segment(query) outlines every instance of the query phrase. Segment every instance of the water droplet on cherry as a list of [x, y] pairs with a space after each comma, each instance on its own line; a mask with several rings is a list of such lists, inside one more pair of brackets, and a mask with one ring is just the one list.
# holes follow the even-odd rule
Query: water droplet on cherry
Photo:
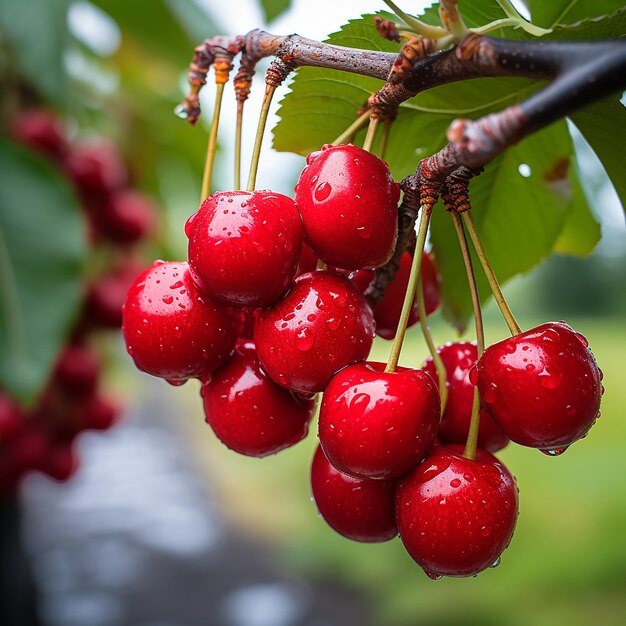
[[313, 347], [315, 340], [313, 333], [307, 328], [303, 328], [297, 333], [295, 341], [296, 347], [300, 350], [304, 352], [308, 351]]
[[319, 184], [316, 188], [314, 192], [314, 196], [317, 201], [321, 202], [327, 199], [331, 193], [332, 189], [331, 184], [324, 182]]
[[565, 452], [568, 448], [568, 446], [563, 447], [545, 450], [543, 449], [539, 450], [544, 454], [548, 456], [554, 457], [559, 456]]

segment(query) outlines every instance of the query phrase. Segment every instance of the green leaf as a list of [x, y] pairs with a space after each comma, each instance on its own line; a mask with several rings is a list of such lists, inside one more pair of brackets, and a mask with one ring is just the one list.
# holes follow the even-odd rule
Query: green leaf
[[626, 209], [626, 178], [623, 171], [624, 163], [626, 156], [626, 109], [618, 99], [608, 99], [593, 104], [571, 116], [572, 120], [600, 160], [616, 191], [624, 208]]
[[265, 21], [269, 23], [275, 19], [288, 9], [291, 3], [291, 0], [259, 0], [264, 14]]
[[32, 402], [45, 383], [54, 360], [67, 335], [81, 299], [81, 268], [85, 253], [85, 230], [74, 195], [66, 179], [46, 161], [0, 138], [0, 387], [25, 403]]
[[[501, 283], [518, 274], [527, 272], [551, 253], [572, 208], [570, 199], [548, 179], [563, 160], [569, 160], [573, 148], [565, 122], [559, 122], [515, 145], [487, 166], [485, 173], [471, 181], [470, 188], [474, 218], [484, 246], [496, 275]], [[438, 267], [442, 275], [443, 314], [446, 319], [462, 330], [471, 314], [471, 302], [463, 265], [451, 219], [443, 210], [436, 210], [433, 217], [431, 237]], [[478, 260], [473, 258], [482, 301], [487, 300], [490, 293]], [[530, 176], [526, 178], [519, 173], [521, 163], [530, 167]]]
[[64, 66], [63, 52], [69, 38], [67, 27], [67, 12], [70, 0], [58, 0], [42, 2], [38, 0], [0, 0], [0, 40], [6, 38], [10, 45], [11, 57], [23, 79], [46, 97], [60, 104], [64, 104], [67, 98], [67, 84]]
[[551, 28], [558, 24], [571, 24], [594, 17], [610, 14], [623, 7], [623, 0], [549, 0], [530, 0], [530, 8], [533, 23], [547, 28]]

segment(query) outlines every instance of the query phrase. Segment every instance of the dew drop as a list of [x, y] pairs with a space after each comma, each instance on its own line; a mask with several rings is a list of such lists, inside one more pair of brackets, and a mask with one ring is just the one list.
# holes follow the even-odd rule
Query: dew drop
[[525, 366], [526, 371], [531, 372], [535, 370], [536, 368], [537, 367], [533, 364], [530, 363]]
[[366, 410], [370, 403], [371, 398], [369, 394], [365, 393], [358, 393], [348, 402], [348, 407], [353, 414], [357, 417], [362, 416]]
[[549, 328], [543, 333], [542, 338], [543, 341], [558, 341], [560, 338], [558, 331], [552, 328]]
[[193, 225], [197, 217], [198, 213], [196, 212], [188, 218], [185, 224], [184, 229], [185, 233], [188, 238], [191, 238], [192, 231], [193, 229]]
[[296, 346], [299, 350], [304, 352], [309, 350], [313, 347], [315, 340], [312, 332], [308, 328], [303, 328], [297, 333], [295, 341]]
[[598, 368], [598, 373], [600, 381], [602, 381], [604, 377], [604, 373], [603, 373], [602, 369]]
[[443, 578], [443, 576], [441, 575], [426, 569], [423, 570], [427, 577], [432, 580], [439, 580]]
[[561, 383], [561, 374], [551, 374], [545, 370], [539, 374], [540, 383], [544, 388], [549, 389], [555, 389], [559, 387]]
[[166, 295], [162, 297], [162, 299], [163, 303], [167, 305], [172, 304], [173, 300], [174, 300], [173, 296], [169, 295]]
[[178, 281], [170, 285], [170, 289], [178, 289], [184, 286], [182, 281]]
[[602, 414], [600, 410], [599, 409], [596, 415], [596, 419], [600, 419], [602, 416]]
[[588, 347], [588, 340], [583, 335], [579, 333], [575, 333], [576, 338], [579, 340], [582, 345], [586, 348]]
[[548, 456], [554, 457], [559, 456], [565, 452], [567, 450], [568, 446], [563, 447], [545, 450], [543, 449], [539, 450], [544, 454]]
[[336, 330], [340, 327], [341, 323], [341, 322], [340, 318], [336, 317], [331, 317], [326, 319], [326, 325], [332, 330]]
[[178, 387], [183, 385], [187, 382], [186, 379], [182, 380], [178, 379], [166, 379], [166, 382], [171, 385], [175, 387]]
[[361, 226], [356, 228], [357, 236], [360, 238], [365, 239], [369, 239], [371, 235], [371, 233], [365, 226]]
[[511, 341], [509, 341], [505, 343], [504, 348], [505, 352], [512, 354], [516, 352], [516, 345]]
[[314, 197], [319, 203], [327, 199], [331, 193], [332, 189], [330, 184], [326, 182], [321, 182], [316, 188], [314, 192]]
[[604, 395], [605, 391], [605, 389], [604, 385], [601, 385], [601, 395]]
[[572, 405], [569, 404], [565, 405], [565, 412], [568, 416], [572, 417], [576, 415], [576, 408]]
[[482, 526], [480, 529], [480, 534], [484, 537], [488, 537], [491, 533], [491, 527], [487, 526]]
[[494, 562], [494, 563], [489, 566], [491, 568], [495, 568], [499, 566], [501, 562], [501, 557], [498, 557]]
[[461, 484], [461, 480], [457, 478], [456, 478], [452, 480], [451, 479], [450, 486], [454, 488], [458, 488]]
[[478, 373], [476, 365], [473, 365], [469, 372], [469, 379], [472, 385], [476, 386], [478, 381]]
[[494, 404], [497, 400], [497, 386], [495, 383], [491, 382], [488, 387], [483, 394], [481, 394], [484, 401], [489, 404]]

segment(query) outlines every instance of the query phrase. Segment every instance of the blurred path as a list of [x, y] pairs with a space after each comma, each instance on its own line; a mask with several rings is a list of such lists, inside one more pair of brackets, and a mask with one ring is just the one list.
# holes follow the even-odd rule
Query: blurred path
[[150, 402], [109, 432], [84, 435], [80, 443], [81, 466], [77, 475], [66, 485], [58, 485], [37, 474], [27, 479], [24, 489], [24, 534], [41, 597], [41, 613], [45, 626], [368, 626], [363, 598], [337, 585], [299, 580], [283, 570], [268, 549], [232, 534], [219, 517], [215, 502], [189, 460], [182, 437], [170, 427], [168, 415], [177, 409], [168, 403], [166, 390], [157, 384], [148, 387]]

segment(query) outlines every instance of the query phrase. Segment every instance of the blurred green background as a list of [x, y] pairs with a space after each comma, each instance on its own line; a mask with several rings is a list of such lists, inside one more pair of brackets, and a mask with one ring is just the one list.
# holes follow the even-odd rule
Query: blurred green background
[[[178, 423], [232, 525], [278, 550], [288, 568], [315, 577], [344, 580], [363, 591], [376, 624], [471, 625], [553, 625], [623, 624], [626, 613], [626, 435], [626, 389], [622, 359], [626, 353], [626, 233], [620, 204], [589, 149], [578, 141], [582, 180], [603, 231], [603, 240], [589, 259], [554, 257], [504, 289], [521, 325], [526, 328], [549, 319], [564, 319], [587, 337], [605, 375], [602, 417], [587, 437], [557, 459], [511, 445], [500, 454], [517, 478], [520, 489], [520, 516], [516, 534], [500, 565], [474, 579], [429, 581], [396, 541], [381, 545], [357, 545], [334, 534], [318, 517], [310, 498], [308, 471], [315, 443], [314, 425], [306, 442], [263, 461], [237, 456], [223, 448], [204, 424], [197, 388], [191, 383], [170, 394], [180, 405]], [[4, 81], [15, 77], [15, 67], [25, 66], [45, 103], [71, 118], [81, 131], [96, 130], [114, 139], [129, 160], [136, 185], [158, 196], [163, 208], [162, 231], [145, 253], [170, 259], [185, 257], [184, 220], [197, 206], [212, 92], [207, 88], [203, 120], [195, 130], [171, 114], [184, 92], [186, 71], [194, 45], [217, 32], [242, 32], [263, 24], [265, 15], [252, 0], [231, 16], [218, 3], [180, 0], [98, 0], [94, 2], [49, 2], [0, 0], [0, 25], [2, 29], [2, 66]], [[347, 17], [381, 8], [377, 2], [343, 3], [334, 13], [332, 3], [315, 12], [316, 20], [302, 21], [311, 5], [301, 0], [272, 24], [272, 30], [320, 37], [336, 29]], [[289, 194], [302, 160], [295, 156], [271, 154], [267, 145], [260, 175], [261, 184]], [[123, 380], [129, 403], [144, 382], [120, 349], [114, 379]], [[412, 330], [401, 361], [414, 366], [422, 363], [427, 352], [417, 330]], [[486, 313], [488, 340], [504, 338], [506, 330], [491, 302]], [[456, 334], [435, 316], [431, 324], [438, 344], [453, 339]], [[377, 339], [374, 358], [384, 360], [390, 345]], [[231, 133], [228, 114], [223, 123], [223, 156]], [[1, 101], [5, 118], [17, 105], [5, 96]], [[248, 131], [254, 126], [256, 99], [249, 106]], [[229, 166], [220, 162], [220, 176], [229, 177]]]

